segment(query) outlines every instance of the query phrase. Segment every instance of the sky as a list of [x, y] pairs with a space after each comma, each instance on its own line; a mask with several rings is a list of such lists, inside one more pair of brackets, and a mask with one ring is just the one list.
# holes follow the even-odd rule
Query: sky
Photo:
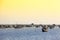
[[0, 0], [0, 24], [17, 24], [15, 23], [20, 24], [25, 24], [29, 23], [30, 25], [30, 23], [43, 24], [60, 24], [60, 0]]

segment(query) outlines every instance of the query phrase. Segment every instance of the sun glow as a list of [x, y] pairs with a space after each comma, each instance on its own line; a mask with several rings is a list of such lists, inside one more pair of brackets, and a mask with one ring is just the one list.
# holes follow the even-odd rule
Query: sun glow
[[[48, 24], [53, 23], [60, 23], [60, 21], [59, 17], [60, 19], [60, 0], [0, 0], [0, 23], [17, 23], [15, 22], [20, 23], [33, 23], [31, 22], [36, 23], [50, 23]], [[58, 19], [59, 19], [58, 21], [57, 19]]]

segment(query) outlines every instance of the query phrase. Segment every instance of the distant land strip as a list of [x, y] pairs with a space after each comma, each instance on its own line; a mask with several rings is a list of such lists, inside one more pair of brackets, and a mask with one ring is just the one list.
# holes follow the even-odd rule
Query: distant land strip
[[37, 27], [42, 27], [42, 28], [47, 26], [47, 27], [51, 29], [57, 27], [59, 27], [60, 29], [60, 25], [52, 24], [53, 25], [48, 24], [50, 25], [45, 24], [47, 25], [41, 24], [35, 24], [31, 23], [33, 24], [0, 24], [0, 28], [16, 28], [14, 29], [18, 28], [29, 27], [34, 27], [39, 28]]

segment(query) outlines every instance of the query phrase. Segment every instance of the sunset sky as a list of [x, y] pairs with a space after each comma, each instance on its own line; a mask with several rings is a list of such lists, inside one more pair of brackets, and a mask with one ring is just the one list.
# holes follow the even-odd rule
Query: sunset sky
[[51, 24], [55, 23], [56, 24], [60, 24], [60, 0], [0, 0], [0, 24], [15, 24], [13, 23], [17, 24], [16, 23], [20, 24], [23, 23], [21, 24], [30, 23], [43, 24]]

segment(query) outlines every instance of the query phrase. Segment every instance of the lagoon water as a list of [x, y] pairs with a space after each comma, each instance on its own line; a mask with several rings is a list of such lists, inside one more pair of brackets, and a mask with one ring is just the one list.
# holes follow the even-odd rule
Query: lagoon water
[[0, 29], [0, 40], [60, 40], [60, 28], [49, 29], [48, 32], [43, 32], [42, 33], [41, 28], [24, 28], [20, 29]]

